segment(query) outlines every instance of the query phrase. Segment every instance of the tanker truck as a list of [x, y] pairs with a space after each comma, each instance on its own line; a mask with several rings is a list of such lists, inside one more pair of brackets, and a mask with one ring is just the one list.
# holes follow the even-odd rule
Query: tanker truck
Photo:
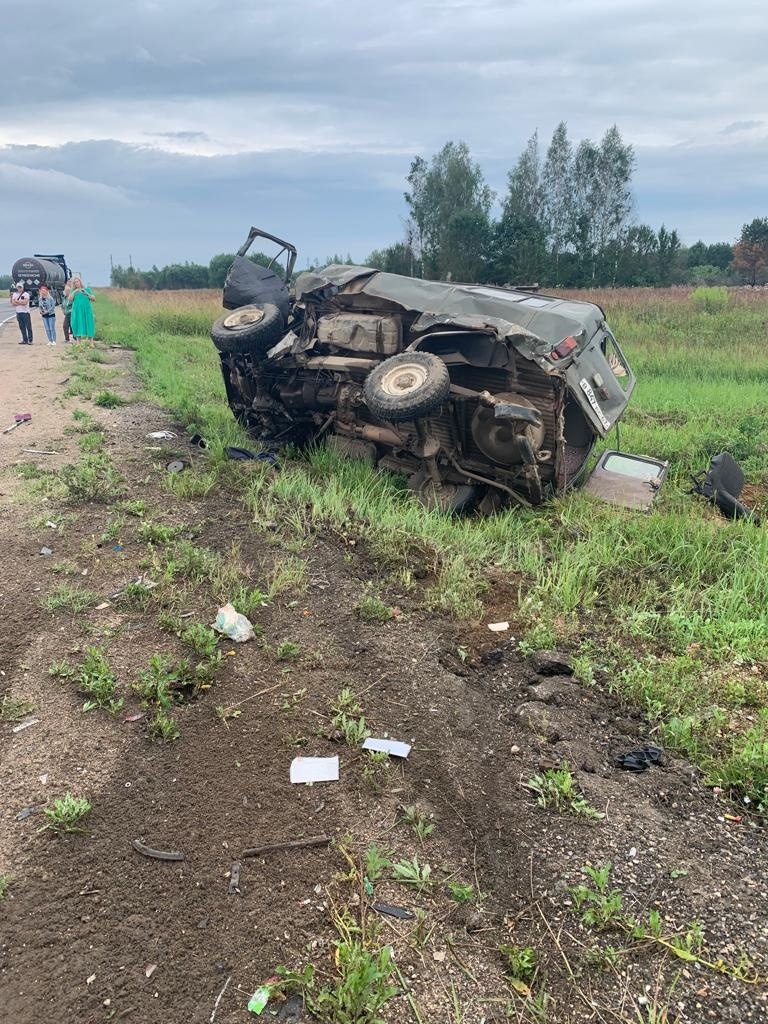
[[61, 304], [65, 284], [72, 274], [62, 254], [49, 255], [43, 254], [36, 254], [32, 257], [26, 257], [19, 259], [13, 264], [12, 275], [13, 285], [23, 281], [25, 289], [30, 295], [31, 305], [37, 307], [39, 289], [41, 285], [47, 285], [57, 304]]

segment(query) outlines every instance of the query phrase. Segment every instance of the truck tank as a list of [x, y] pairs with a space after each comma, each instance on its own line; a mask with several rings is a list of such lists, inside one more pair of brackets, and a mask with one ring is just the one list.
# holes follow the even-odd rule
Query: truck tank
[[33, 306], [37, 304], [39, 287], [44, 284], [48, 286], [57, 303], [61, 302], [65, 284], [70, 275], [70, 272], [63, 255], [45, 255], [39, 254], [32, 257], [24, 257], [17, 260], [13, 265], [11, 274], [14, 284], [20, 281], [24, 283], [26, 289], [30, 294]]

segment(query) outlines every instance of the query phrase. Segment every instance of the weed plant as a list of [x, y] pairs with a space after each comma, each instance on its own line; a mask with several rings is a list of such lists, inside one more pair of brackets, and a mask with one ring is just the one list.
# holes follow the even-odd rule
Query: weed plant
[[79, 463], [63, 466], [60, 472], [60, 478], [70, 500], [80, 502], [112, 503], [123, 491], [124, 485], [122, 477], [112, 464], [108, 457], [102, 454], [86, 455]]
[[48, 820], [44, 828], [61, 833], [79, 833], [85, 831], [81, 825], [83, 818], [93, 809], [87, 798], [75, 796], [68, 792], [63, 798], [56, 799], [51, 806], [43, 808], [43, 813]]
[[88, 698], [83, 705], [84, 712], [96, 709], [103, 709], [114, 715], [121, 710], [124, 704], [124, 699], [115, 697], [117, 679], [108, 662], [105, 653], [94, 646], [85, 649], [85, 656], [82, 662], [74, 666], [65, 661], [53, 662], [49, 668], [49, 674], [56, 678], [68, 679], [76, 683], [80, 692]]
[[567, 764], [563, 764], [560, 769], [547, 769], [541, 774], [534, 775], [525, 785], [527, 789], [535, 794], [538, 807], [551, 808], [559, 812], [567, 811], [579, 816], [595, 820], [603, 819], [604, 814], [591, 806], [579, 790], [576, 780]]

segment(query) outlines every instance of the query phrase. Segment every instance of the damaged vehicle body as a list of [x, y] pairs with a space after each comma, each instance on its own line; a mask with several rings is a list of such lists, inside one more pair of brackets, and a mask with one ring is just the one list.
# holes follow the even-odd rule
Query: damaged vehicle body
[[[298, 275], [292, 293], [288, 291], [297, 251], [290, 244], [253, 228], [232, 266], [224, 290], [224, 307], [233, 311], [215, 322], [211, 335], [219, 352], [229, 403], [238, 420], [265, 446], [305, 445], [324, 438], [347, 456], [362, 458], [383, 469], [407, 474], [410, 487], [428, 504], [447, 510], [489, 512], [510, 503], [533, 507], [582, 480], [596, 442], [607, 435], [624, 413], [635, 383], [634, 375], [598, 305], [499, 287], [446, 283], [404, 277], [361, 266], [335, 265]], [[283, 273], [248, 262], [246, 252], [256, 237], [266, 237], [281, 246], [288, 259]]]

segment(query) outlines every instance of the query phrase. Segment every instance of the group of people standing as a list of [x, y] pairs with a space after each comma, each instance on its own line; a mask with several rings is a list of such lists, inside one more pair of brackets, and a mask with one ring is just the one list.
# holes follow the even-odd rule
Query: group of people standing
[[[62, 302], [64, 342], [69, 343], [72, 337], [76, 341], [86, 341], [93, 346], [95, 331], [93, 305], [95, 298], [91, 289], [86, 287], [79, 276], [74, 276], [65, 285]], [[18, 344], [33, 345], [33, 334], [30, 308], [31, 300], [30, 294], [26, 290], [23, 282], [18, 282], [11, 296], [11, 304], [15, 311], [22, 339]], [[46, 285], [41, 285], [39, 289], [39, 307], [49, 346], [56, 345], [56, 306], [55, 299]]]

